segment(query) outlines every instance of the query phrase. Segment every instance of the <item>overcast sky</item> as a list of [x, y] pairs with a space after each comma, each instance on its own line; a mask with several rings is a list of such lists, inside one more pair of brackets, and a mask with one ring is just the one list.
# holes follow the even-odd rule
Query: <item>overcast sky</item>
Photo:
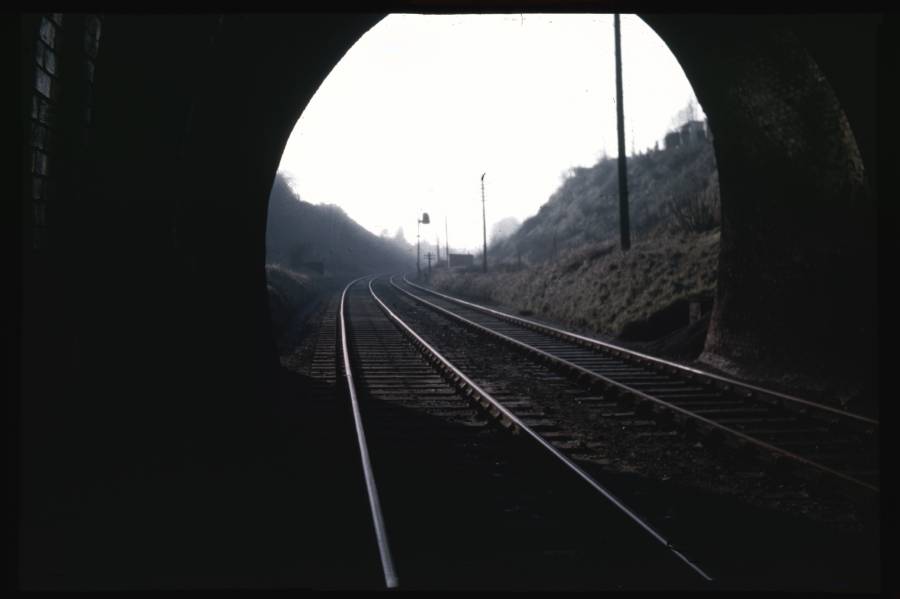
[[[614, 49], [612, 15], [515, 15], [389, 15], [364, 35], [333, 69], [303, 112], [287, 144], [279, 168], [306, 202], [339, 204], [352, 218], [376, 234], [402, 226], [407, 240], [415, 242], [417, 215], [429, 211], [433, 225], [421, 227], [424, 239], [444, 238], [444, 218], [448, 218], [451, 249], [478, 249], [482, 242], [480, 175], [484, 172], [488, 233], [495, 222], [512, 215], [521, 221], [534, 214], [560, 184], [562, 173], [574, 166], [592, 166], [603, 153], [616, 157]], [[627, 151], [647, 149], [662, 139], [677, 113], [695, 96], [674, 56], [650, 28], [634, 15], [622, 16], [624, 100]]]

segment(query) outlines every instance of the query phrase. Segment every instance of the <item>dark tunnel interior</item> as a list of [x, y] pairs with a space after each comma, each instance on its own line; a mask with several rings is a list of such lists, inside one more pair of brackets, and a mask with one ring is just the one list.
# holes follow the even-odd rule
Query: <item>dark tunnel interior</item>
[[[210, 585], [233, 579], [245, 585], [296, 585], [275, 555], [304, 542], [304, 526], [287, 515], [303, 503], [306, 485], [322, 484], [304, 458], [304, 435], [319, 426], [296, 395], [286, 398], [269, 322], [264, 268], [267, 201], [281, 154], [298, 117], [334, 64], [383, 14], [139, 15], [115, 14], [25, 14], [14, 23], [19, 43], [21, 253], [20, 388], [9, 412], [19, 467], [14, 469], [19, 584], [28, 588]], [[805, 377], [830, 380], [835, 387], [864, 380], [863, 399], [885, 420], [888, 408], [877, 395], [878, 166], [885, 156], [876, 89], [885, 83], [879, 15], [761, 15], [641, 14], [678, 58], [709, 118], [720, 176], [723, 218], [718, 288], [705, 352], [711, 362], [741, 374], [772, 363]], [[187, 575], [184, 562], [191, 553], [210, 553], [209, 564], [236, 564], [225, 574], [214, 567]], [[277, 540], [239, 521], [287, 521]], [[181, 536], [180, 551], [163, 550], [164, 540]], [[300, 463], [289, 488], [277, 478]], [[199, 524], [196, 514], [209, 508], [214, 512]], [[194, 496], [189, 508], [176, 499]]]

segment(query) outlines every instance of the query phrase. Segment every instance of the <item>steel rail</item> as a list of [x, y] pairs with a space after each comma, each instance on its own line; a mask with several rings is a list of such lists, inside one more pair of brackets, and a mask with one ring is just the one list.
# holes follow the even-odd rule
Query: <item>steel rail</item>
[[473, 381], [419, 335], [404, 321], [393, 312], [373, 290], [374, 278], [369, 281], [369, 291], [386, 315], [398, 325], [414, 342], [425, 353], [441, 364], [444, 370], [450, 373], [453, 380], [473, 394], [477, 395], [501, 413], [520, 430], [527, 434], [614, 505], [705, 580], [711, 583], [714, 579], [686, 556], [642, 518], [627, 506], [610, 491], [547, 441]]
[[638, 360], [673, 369], [716, 381], [722, 384], [745, 390], [751, 394], [760, 394], [774, 398], [783, 402], [793, 403], [804, 408], [826, 412], [870, 426], [879, 427], [879, 421], [862, 415], [850, 412], [732, 379], [695, 368], [645, 354], [606, 342], [525, 318], [517, 316], [435, 291], [411, 282], [404, 273], [403, 279], [406, 284], [425, 292], [447, 300], [522, 326], [591, 346], [620, 355], [629, 356]]
[[386, 528], [369, 455], [355, 386], [353, 378], [347, 338], [347, 321], [345, 315], [346, 296], [349, 289], [356, 283], [366, 277], [361, 277], [350, 282], [343, 291], [340, 304], [340, 335], [343, 355], [344, 373], [351, 402], [361, 460], [381, 564], [385, 581], [387, 588], [396, 588], [399, 582], [389, 545]]
[[828, 474], [877, 493], [878, 487], [829, 467], [755, 438], [732, 428], [631, 387], [557, 356], [491, 329], [435, 304], [398, 286], [391, 277], [391, 285], [401, 292], [434, 310], [488, 335], [496, 337], [513, 346], [538, 356], [545, 361], [554, 362], [574, 372], [605, 385], [633, 395], [643, 400], [649, 401], [664, 409], [675, 412], [738, 438], [747, 443]]

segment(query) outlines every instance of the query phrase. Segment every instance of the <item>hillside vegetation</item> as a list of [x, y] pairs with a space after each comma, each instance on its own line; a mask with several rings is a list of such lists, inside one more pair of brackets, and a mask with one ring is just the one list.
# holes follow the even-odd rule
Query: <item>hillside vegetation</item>
[[[628, 184], [632, 240], [652, 238], [665, 233], [703, 233], [719, 226], [718, 205], [718, 179], [712, 143], [705, 137], [700, 137], [674, 147], [628, 157]], [[521, 260], [526, 263], [536, 263], [559, 256], [563, 250], [619, 239], [617, 159], [603, 158], [590, 168], [579, 167], [568, 170], [559, 188], [540, 209], [538, 214], [527, 219], [512, 235], [498, 240], [489, 247], [489, 256], [495, 263]]]
[[378, 237], [355, 222], [335, 205], [315, 205], [302, 201], [293, 191], [284, 176], [278, 173], [270, 193], [266, 240], [266, 273], [270, 315], [278, 346], [290, 346], [289, 338], [296, 332], [293, 321], [295, 317], [316, 302], [323, 292], [336, 289], [351, 279], [368, 274], [413, 269], [415, 262], [414, 248], [401, 238]]
[[[619, 247], [617, 160], [604, 158], [592, 167], [570, 169], [561, 185], [535, 215], [524, 222], [511, 236], [500, 238], [489, 247], [489, 273], [439, 270], [432, 278], [433, 287], [504, 307], [525, 315], [554, 321], [592, 335], [636, 342], [649, 342], [668, 336], [673, 339], [681, 329], [680, 347], [657, 346], [672, 357], [693, 358], [701, 351], [715, 290], [720, 234], [718, 179], [712, 143], [703, 134], [671, 147], [628, 158], [632, 248], [624, 253]], [[706, 316], [692, 324], [689, 315], [691, 302]]]
[[283, 175], [279, 173], [276, 177], [270, 196], [267, 224], [266, 249], [266, 263], [297, 271], [308, 270], [320, 262], [326, 276], [337, 278], [353, 278], [372, 273], [412, 268], [415, 258], [414, 247], [401, 240], [376, 236], [354, 221], [336, 205], [315, 205], [302, 201], [294, 192]]

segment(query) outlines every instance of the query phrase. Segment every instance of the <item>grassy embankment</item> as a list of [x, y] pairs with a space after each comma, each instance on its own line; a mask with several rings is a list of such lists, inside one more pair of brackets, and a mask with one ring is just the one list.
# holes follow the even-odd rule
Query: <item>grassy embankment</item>
[[[629, 252], [622, 252], [613, 243], [590, 244], [563, 252], [558, 259], [520, 267], [504, 265], [489, 273], [438, 270], [431, 281], [435, 288], [477, 300], [507, 307], [520, 314], [550, 320], [587, 333], [609, 338], [623, 336], [627, 339], [646, 341], [676, 329], [686, 315], [688, 301], [702, 301], [707, 310], [715, 291], [719, 241], [719, 230], [701, 234], [658, 237], [636, 243]], [[669, 319], [663, 318], [671, 311], [680, 312]]]
[[293, 316], [301, 309], [315, 300], [318, 296], [322, 286], [314, 274], [297, 272], [281, 266], [271, 264], [266, 266], [267, 286], [270, 314], [274, 331], [283, 331], [288, 327]]

